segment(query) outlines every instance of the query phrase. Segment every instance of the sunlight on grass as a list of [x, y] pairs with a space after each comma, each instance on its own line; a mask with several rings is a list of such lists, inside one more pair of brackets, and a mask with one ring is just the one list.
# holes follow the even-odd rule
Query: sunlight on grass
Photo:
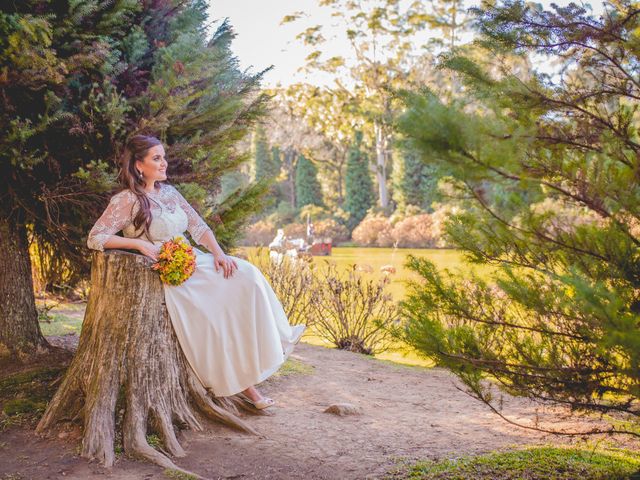
[[[406, 291], [405, 280], [419, 280], [420, 278], [417, 274], [404, 267], [407, 255], [411, 254], [417, 257], [425, 258], [431, 261], [441, 270], [461, 271], [467, 274], [472, 271], [484, 276], [492, 270], [488, 267], [470, 266], [465, 260], [461, 251], [450, 249], [425, 249], [338, 247], [333, 247], [331, 256], [313, 256], [313, 262], [321, 269], [326, 261], [335, 262], [341, 270], [347, 270], [352, 264], [367, 265], [372, 268], [373, 273], [363, 273], [364, 278], [380, 278], [384, 275], [380, 270], [381, 266], [390, 265], [396, 268], [396, 273], [391, 275], [391, 281], [388, 288], [396, 301], [401, 300]], [[251, 255], [255, 255], [258, 249], [257, 247], [243, 247], [239, 249]], [[264, 248], [263, 253], [268, 255], [268, 249]]]
[[[440, 268], [453, 270], [464, 269], [468, 271], [469, 267], [460, 251], [443, 249], [404, 249], [382, 248], [338, 247], [333, 249], [331, 256], [323, 257], [314, 257], [314, 261], [321, 269], [325, 260], [337, 263], [340, 268], [346, 270], [352, 264], [365, 264], [372, 267], [374, 273], [363, 273], [363, 276], [371, 278], [381, 278], [380, 266], [391, 265], [396, 268], [396, 274], [391, 275], [391, 281], [388, 288], [397, 302], [405, 295], [405, 280], [412, 278], [417, 279], [417, 275], [404, 267], [406, 256], [410, 253], [418, 257], [425, 257], [432, 261]], [[41, 320], [40, 325], [44, 336], [58, 336], [73, 333], [80, 334], [85, 304], [61, 303], [50, 311], [47, 320]], [[374, 356], [373, 358], [408, 365], [432, 368], [434, 362], [418, 355], [414, 350], [399, 344], [395, 349]], [[329, 342], [310, 331], [303, 336], [304, 343], [332, 348], [335, 347]], [[296, 366], [285, 364], [279, 373], [286, 376], [289, 368], [295, 370]], [[241, 248], [241, 250], [255, 254], [255, 248]], [[43, 302], [38, 302], [41, 307]], [[265, 249], [265, 255], [269, 252]]]
[[[413, 366], [417, 366], [430, 368], [434, 366], [434, 363], [430, 360], [420, 356], [411, 349], [405, 346], [399, 345], [396, 350], [392, 350], [375, 355], [372, 358], [389, 361], [396, 363]], [[306, 332], [301, 341], [309, 344], [331, 348], [336, 348], [332, 343], [316, 334], [313, 329], [309, 329], [307, 334]]]
[[401, 468], [399, 472], [392, 472], [392, 478], [423, 480], [460, 480], [471, 478], [478, 480], [508, 479], [545, 480], [571, 480], [579, 478], [583, 480], [616, 480], [631, 479], [633, 474], [640, 469], [640, 459], [635, 452], [619, 449], [601, 449], [597, 451], [588, 449], [552, 447], [537, 447], [521, 450], [489, 453], [485, 455], [448, 460], [420, 462], [410, 467], [408, 472]]
[[285, 376], [301, 374], [305, 375], [314, 373], [314, 367], [294, 358], [288, 358], [285, 362], [280, 368], [272, 377], [281, 377]]
[[72, 333], [80, 334], [82, 323], [82, 318], [76, 318], [56, 313], [51, 315], [49, 321], [40, 321], [40, 325], [43, 335], [48, 336], [60, 336]]
[[[326, 265], [325, 261], [335, 262], [341, 271], [347, 270], [354, 264], [371, 266], [372, 273], [362, 272], [363, 278], [382, 278], [383, 274], [380, 270], [381, 266], [390, 265], [396, 268], [396, 273], [391, 275], [391, 282], [387, 288], [395, 300], [399, 301], [404, 297], [406, 289], [406, 281], [410, 279], [419, 280], [420, 276], [404, 267], [408, 254], [429, 259], [439, 268], [445, 270], [469, 272], [473, 270], [465, 260], [460, 251], [449, 249], [412, 249], [341, 247], [334, 247], [331, 256], [313, 256], [313, 261], [320, 270]], [[429, 368], [435, 366], [432, 361], [421, 356], [412, 349], [403, 345], [397, 345], [395, 349], [375, 355], [374, 358], [406, 365], [425, 367]], [[333, 348], [333, 344], [312, 331], [304, 334], [303, 341], [309, 344]], [[256, 255], [258, 249], [251, 247], [243, 247], [242, 250], [250, 255]], [[491, 269], [475, 267], [475, 271], [482, 275], [487, 275]], [[263, 254], [268, 256], [268, 249], [263, 249]]]

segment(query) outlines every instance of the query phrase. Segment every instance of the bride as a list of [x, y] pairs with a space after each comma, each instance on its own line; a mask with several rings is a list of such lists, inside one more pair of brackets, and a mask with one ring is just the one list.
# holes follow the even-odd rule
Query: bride
[[[274, 405], [274, 400], [264, 396], [254, 386], [275, 373], [292, 351], [305, 329], [304, 325], [291, 326], [273, 289], [257, 267], [245, 260], [224, 253], [206, 223], [174, 187], [166, 183], [167, 162], [163, 145], [153, 136], [135, 135], [128, 141], [122, 161], [120, 179], [124, 189], [112, 197], [108, 206], [89, 233], [87, 244], [89, 248], [102, 251], [106, 248], [134, 249], [155, 260], [164, 241], [188, 232], [193, 240], [207, 249], [210, 254], [195, 248], [196, 268], [191, 277], [178, 286], [164, 285], [165, 301], [173, 327], [186, 358], [203, 385], [216, 396], [228, 396], [240, 393], [244, 399], [260, 409]], [[116, 235], [121, 230], [124, 236]]]

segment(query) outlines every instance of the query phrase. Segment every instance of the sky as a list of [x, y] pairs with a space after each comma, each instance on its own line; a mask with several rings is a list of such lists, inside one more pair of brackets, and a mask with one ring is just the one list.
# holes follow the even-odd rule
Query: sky
[[[301, 81], [319, 85], [332, 84], [332, 79], [328, 75], [316, 72], [312, 74], [297, 72], [298, 68], [304, 64], [304, 59], [312, 50], [294, 37], [307, 26], [318, 24], [326, 25], [328, 30], [326, 37], [330, 37], [332, 32], [337, 33], [338, 29], [330, 27], [336, 20], [331, 18], [329, 8], [317, 6], [319, 0], [209, 0], [209, 14], [211, 20], [228, 17], [237, 35], [232, 44], [232, 49], [238, 58], [242, 69], [248, 68], [255, 73], [273, 65], [273, 69], [265, 75], [263, 82], [264, 87], [272, 87], [279, 83], [284, 86]], [[337, 39], [328, 43], [325, 49], [327, 56], [344, 54], [349, 47], [343, 39]], [[306, 12], [306, 18], [296, 22], [280, 25], [282, 18], [297, 11]], [[601, 0], [593, 0], [592, 4], [595, 15], [602, 11]], [[555, 0], [558, 5], [567, 5], [569, 0]], [[541, 0], [542, 5], [548, 7], [552, 0]]]

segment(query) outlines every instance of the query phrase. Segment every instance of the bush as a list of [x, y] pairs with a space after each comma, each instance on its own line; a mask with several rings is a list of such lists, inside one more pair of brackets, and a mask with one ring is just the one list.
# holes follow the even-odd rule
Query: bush
[[307, 229], [306, 224], [298, 223], [291, 223], [284, 226], [283, 229], [285, 234], [289, 239], [298, 238], [306, 238], [306, 233]]
[[385, 290], [390, 278], [385, 276], [378, 280], [372, 279], [365, 279], [353, 269], [344, 273], [339, 273], [335, 263], [325, 260], [326, 267], [321, 268], [322, 272], [316, 274], [314, 285], [317, 294], [313, 298], [312, 306], [316, 331], [318, 335], [334, 344], [337, 348], [371, 355], [382, 352], [390, 348], [392, 343], [391, 328], [399, 322], [397, 306], [390, 295]]
[[578, 226], [602, 224], [602, 219], [598, 217], [596, 213], [584, 207], [572, 204], [562, 199], [556, 198], [546, 198], [542, 201], [531, 205], [529, 208], [530, 213], [537, 217], [540, 230], [553, 238], [559, 238], [566, 234], [575, 234]]
[[274, 224], [267, 220], [262, 220], [253, 224], [246, 228], [246, 233], [240, 244], [244, 246], [263, 246], [267, 245], [272, 241], [276, 234], [276, 229]]
[[315, 235], [317, 239], [323, 239], [327, 237], [331, 238], [334, 244], [338, 242], [343, 242], [349, 240], [349, 232], [346, 226], [341, 224], [332, 218], [328, 218], [314, 223]]
[[392, 237], [397, 247], [427, 248], [436, 246], [438, 239], [434, 236], [433, 221], [431, 214], [423, 214], [407, 217], [397, 222], [392, 231]]
[[442, 205], [434, 205], [435, 210], [431, 215], [433, 236], [436, 240], [434, 246], [440, 248], [452, 247], [452, 244], [447, 235], [445, 226], [449, 218], [461, 212], [461, 208], [457, 206], [449, 204], [444, 204]]
[[313, 324], [312, 306], [317, 295], [317, 287], [314, 283], [313, 269], [314, 265], [301, 260], [295, 260], [285, 255], [279, 264], [272, 261], [266, 248], [260, 248], [255, 252], [249, 255], [249, 261], [260, 269], [271, 285], [278, 298], [282, 304], [290, 324], [295, 325], [303, 323], [309, 326]]
[[405, 208], [397, 210], [388, 218], [381, 214], [370, 212], [354, 230], [352, 234], [353, 242], [358, 246], [371, 246], [386, 247], [393, 246], [407, 248], [422, 248], [445, 247], [449, 246], [445, 233], [445, 224], [449, 217], [458, 212], [459, 208], [451, 205], [440, 206], [433, 214], [424, 213], [417, 207], [409, 205]]
[[294, 221], [296, 216], [296, 209], [287, 201], [280, 201], [276, 209], [271, 214], [266, 217], [266, 220], [276, 226], [283, 225]]
[[383, 215], [375, 214], [368, 214], [356, 228], [352, 231], [352, 240], [359, 246], [372, 246], [387, 247], [392, 246], [394, 241], [391, 233], [392, 229], [389, 219]]

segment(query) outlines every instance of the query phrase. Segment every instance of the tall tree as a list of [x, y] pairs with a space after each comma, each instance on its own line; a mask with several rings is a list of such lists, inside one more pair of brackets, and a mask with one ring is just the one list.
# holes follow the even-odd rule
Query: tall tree
[[[561, 64], [557, 74], [521, 78], [516, 70], [496, 79], [481, 64], [460, 56], [449, 57], [444, 64], [460, 73], [480, 108], [472, 110], [460, 104], [445, 105], [431, 93], [406, 95], [408, 110], [399, 125], [426, 156], [434, 151], [457, 180], [457, 187], [467, 212], [454, 218], [447, 228], [452, 240], [476, 263], [492, 266], [494, 273], [489, 280], [467, 272], [466, 278], [438, 272], [428, 261], [412, 257], [408, 265], [425, 279], [413, 286], [402, 307], [407, 321], [404, 339], [452, 370], [464, 381], [470, 392], [500, 414], [499, 399], [483, 380], [491, 377], [512, 394], [520, 394], [544, 403], [553, 402], [577, 409], [601, 412], [626, 412], [633, 422], [640, 418], [640, 283], [638, 249], [640, 245], [640, 144], [637, 127], [640, 95], [638, 33], [640, 18], [636, 4], [626, 0], [609, 4], [611, 11], [597, 19], [575, 3], [548, 11], [518, 0], [505, 0], [495, 7], [475, 11], [488, 57], [508, 52], [545, 55]], [[494, 185], [508, 201], [490, 201], [484, 185]], [[638, 435], [638, 429], [619, 424], [609, 430]]]
[[323, 206], [322, 190], [317, 178], [317, 170], [313, 163], [303, 155], [300, 155], [297, 163], [295, 180], [296, 190], [296, 207], [300, 208], [306, 205], [312, 205]]
[[279, 164], [274, 163], [274, 157], [270, 148], [263, 125], [257, 125], [253, 133], [253, 152], [255, 179], [268, 179], [273, 180], [279, 173]]
[[3, 74], [0, 78], [0, 124], [4, 133], [0, 141], [0, 175], [9, 181], [0, 182], [0, 248], [9, 253], [0, 270], [0, 357], [14, 359], [31, 355], [45, 345], [38, 326], [29, 265], [28, 242], [33, 241], [48, 246], [80, 273], [87, 273], [86, 234], [114, 190], [117, 159], [129, 134], [154, 133], [164, 141], [170, 163], [169, 176], [213, 224], [220, 244], [227, 248], [238, 238], [248, 215], [259, 208], [265, 187], [261, 182], [229, 196], [220, 206], [211, 204], [223, 172], [232, 171], [247, 159], [232, 148], [263, 112], [267, 96], [256, 93], [262, 74], [252, 75], [240, 70], [229, 48], [234, 34], [225, 21], [209, 36], [206, 27], [206, 2], [167, 0], [148, 5], [137, 2], [45, 2], [33, 0], [0, 4], [0, 63]]
[[439, 178], [438, 170], [435, 166], [424, 161], [419, 152], [405, 146], [400, 146], [395, 152], [396, 158], [392, 175], [393, 181], [393, 198], [399, 207], [404, 207], [408, 205], [413, 205], [425, 210], [429, 211], [433, 202], [438, 199], [437, 185]]
[[[395, 113], [394, 90], [402, 86], [406, 87], [412, 66], [424, 41], [417, 34], [426, 26], [428, 7], [421, 2], [406, 3], [399, 0], [374, 0], [366, 2], [355, 2], [348, 0], [321, 0], [320, 4], [331, 9], [333, 17], [341, 21], [345, 38], [351, 47], [348, 55], [323, 58], [322, 46], [326, 41], [322, 25], [311, 25], [296, 37], [315, 50], [307, 56], [306, 70], [319, 70], [336, 75], [336, 87], [352, 97], [359, 106], [362, 118], [366, 119], [370, 126], [370, 134], [375, 150], [375, 163], [379, 205], [386, 209], [390, 203], [387, 184], [392, 138], [392, 124]], [[283, 22], [295, 21], [303, 17], [302, 12], [284, 17]]]
[[[431, 4], [431, 10], [427, 17], [427, 21], [432, 30], [438, 30], [443, 34], [431, 39], [431, 43], [439, 49], [453, 53], [460, 44], [462, 40], [462, 34], [468, 31], [472, 18], [465, 6], [465, 0], [434, 0]], [[451, 70], [448, 71], [450, 76], [444, 87], [447, 91], [448, 97], [457, 96], [460, 92], [460, 85], [455, 72]]]
[[307, 123], [301, 112], [303, 108], [299, 98], [299, 90], [295, 88], [287, 88], [270, 92], [273, 96], [268, 120], [264, 123], [268, 125], [270, 143], [278, 147], [281, 155], [281, 173], [282, 177], [280, 185], [281, 196], [286, 198], [291, 207], [295, 209], [296, 205], [296, 165], [301, 153], [312, 153], [318, 156], [325, 147], [325, 139]]
[[345, 184], [346, 196], [344, 209], [350, 214], [347, 226], [351, 231], [359, 224], [366, 215], [368, 209], [374, 205], [375, 201], [372, 182], [369, 171], [369, 162], [366, 153], [362, 151], [362, 132], [356, 132], [354, 141], [349, 151], [346, 172]]
[[318, 167], [319, 173], [330, 194], [326, 199], [329, 206], [336, 207], [341, 207], [344, 201], [344, 179], [347, 157], [354, 131], [357, 127], [362, 127], [363, 121], [359, 116], [358, 107], [352, 95], [341, 89], [322, 88], [317, 86], [306, 84], [295, 84], [278, 92], [278, 99], [288, 104], [291, 110], [297, 117], [304, 121], [311, 131], [316, 132], [317, 141], [309, 142], [311, 135], [307, 134], [304, 137], [305, 143], [299, 147], [304, 151], [309, 151]]

